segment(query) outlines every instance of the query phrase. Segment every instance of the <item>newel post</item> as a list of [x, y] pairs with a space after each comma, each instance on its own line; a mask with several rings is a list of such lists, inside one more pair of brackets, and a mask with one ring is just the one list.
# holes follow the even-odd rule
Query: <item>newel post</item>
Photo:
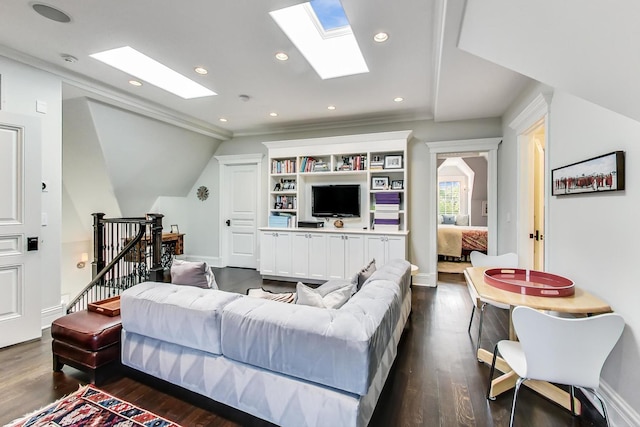
[[163, 214], [151, 213], [153, 214], [147, 214], [147, 220], [151, 221], [152, 266], [150, 270], [150, 276], [149, 280], [151, 281], [164, 282], [164, 268], [161, 263], [162, 253], [162, 232], [163, 228], [162, 223]]
[[105, 215], [104, 213], [93, 213], [92, 215], [94, 219], [93, 223], [94, 233], [93, 255], [92, 268], [92, 278], [95, 278], [100, 271], [105, 267], [104, 250], [104, 224], [103, 220]]

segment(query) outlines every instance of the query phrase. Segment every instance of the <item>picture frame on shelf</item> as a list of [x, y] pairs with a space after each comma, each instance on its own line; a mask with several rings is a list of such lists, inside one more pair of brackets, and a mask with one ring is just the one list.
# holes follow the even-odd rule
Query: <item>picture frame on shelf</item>
[[391, 183], [391, 189], [403, 189], [404, 187], [404, 180], [392, 180]]
[[179, 234], [179, 229], [177, 224], [174, 224], [170, 226], [171, 233], [175, 234]]
[[387, 176], [374, 176], [373, 178], [372, 176], [371, 189], [374, 190], [385, 190], [389, 188], [389, 177]]
[[387, 169], [401, 169], [402, 167], [402, 156], [400, 155], [387, 155], [384, 159], [384, 168]]

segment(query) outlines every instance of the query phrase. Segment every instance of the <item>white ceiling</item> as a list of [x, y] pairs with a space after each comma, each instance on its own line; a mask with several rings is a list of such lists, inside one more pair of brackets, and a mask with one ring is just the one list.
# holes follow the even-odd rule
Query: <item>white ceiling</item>
[[[369, 68], [370, 73], [322, 81], [271, 18], [268, 12], [299, 3], [295, 0], [195, 0], [185, 1], [165, 0], [107, 1], [47, 0], [46, 4], [56, 7], [71, 16], [71, 23], [58, 23], [37, 15], [28, 0], [1, 0], [0, 54], [63, 75], [65, 98], [86, 96], [146, 114], [224, 139], [241, 134], [273, 132], [339, 124], [426, 119], [445, 121], [501, 116], [529, 79], [457, 48], [464, 5], [464, 0], [341, 0]], [[89, 57], [92, 53], [129, 45], [217, 92], [219, 96], [185, 100], [148, 84], [138, 89], [128, 84], [129, 76]], [[391, 35], [386, 43], [376, 44], [371, 37], [381, 30]], [[208, 67], [209, 75], [202, 77], [192, 72], [195, 66]], [[277, 61], [273, 55], [280, 50], [289, 54], [288, 62]], [[63, 62], [60, 54], [70, 54], [79, 59], [76, 63]], [[251, 98], [246, 103], [238, 99], [243, 93]], [[401, 103], [392, 102], [399, 95], [406, 100]], [[275, 118], [268, 116], [271, 110], [280, 114]], [[333, 112], [326, 109], [329, 104], [337, 106]], [[220, 123], [219, 117], [227, 117], [228, 123]]]

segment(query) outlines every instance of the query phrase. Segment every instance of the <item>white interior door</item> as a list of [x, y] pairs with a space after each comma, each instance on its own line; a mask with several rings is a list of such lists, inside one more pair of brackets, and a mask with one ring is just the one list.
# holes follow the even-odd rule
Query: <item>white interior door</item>
[[259, 196], [260, 187], [259, 185], [260, 163], [240, 164], [230, 163], [221, 165], [223, 175], [222, 180], [223, 203], [222, 207], [223, 217], [222, 233], [224, 238], [223, 251], [223, 265], [234, 267], [257, 268], [257, 232]]
[[41, 337], [40, 268], [40, 258], [37, 250], [28, 250], [28, 238], [35, 238], [35, 243], [39, 244], [41, 175], [39, 122], [35, 118], [14, 115], [0, 112], [0, 304], [0, 348], [10, 345]]

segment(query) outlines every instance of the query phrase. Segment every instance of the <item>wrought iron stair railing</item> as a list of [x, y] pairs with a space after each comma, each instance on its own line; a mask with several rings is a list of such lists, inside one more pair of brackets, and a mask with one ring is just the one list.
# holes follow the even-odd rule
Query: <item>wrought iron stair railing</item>
[[104, 218], [104, 213], [94, 213], [94, 259], [92, 263], [92, 281], [67, 305], [67, 313], [83, 310], [92, 302], [119, 295], [126, 289], [147, 280], [158, 281], [163, 281], [167, 255], [164, 254], [165, 261], [163, 262], [163, 251], [170, 251], [171, 247], [163, 250], [162, 239], [162, 214], [148, 214], [144, 217], [136, 218]]

